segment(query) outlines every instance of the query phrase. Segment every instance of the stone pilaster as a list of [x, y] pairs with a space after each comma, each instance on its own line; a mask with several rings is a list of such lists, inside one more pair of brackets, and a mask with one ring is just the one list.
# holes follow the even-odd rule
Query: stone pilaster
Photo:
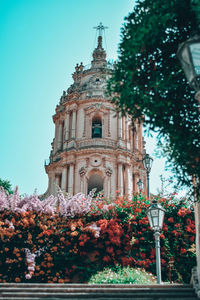
[[53, 153], [54, 155], [57, 151], [58, 145], [58, 131], [59, 125], [57, 122], [55, 125], [55, 131], [54, 146], [54, 153]]
[[55, 183], [58, 188], [59, 185], [59, 176], [57, 174], [55, 177]]
[[120, 195], [123, 195], [123, 184], [124, 186], [123, 177], [123, 170], [122, 163], [119, 163], [118, 166], [118, 189], [120, 193]]
[[120, 111], [118, 114], [118, 138], [121, 139], [122, 139], [122, 116]]
[[125, 125], [125, 138], [127, 142], [129, 140], [129, 136], [128, 125], [128, 116], [126, 116]]
[[49, 194], [52, 195], [54, 194], [55, 186], [55, 177], [53, 173], [49, 173], [49, 187], [48, 185]]
[[64, 191], [66, 191], [66, 187], [67, 177], [67, 167], [65, 166], [62, 171], [62, 176], [61, 185], [61, 189]]
[[132, 174], [131, 167], [130, 165], [126, 165], [126, 194], [131, 195], [132, 195], [133, 191], [133, 187]]
[[65, 140], [66, 142], [69, 138], [69, 112], [66, 113], [65, 124]]
[[72, 134], [71, 135], [72, 139], [75, 139], [76, 135], [76, 109], [73, 109], [72, 122]]
[[59, 151], [62, 147], [62, 123], [59, 123], [58, 130], [58, 138], [57, 142], [58, 140], [57, 144], [57, 148]]
[[113, 172], [111, 168], [110, 167], [106, 169], [107, 181], [107, 196], [106, 194], [107, 198], [109, 198], [111, 197], [111, 177]]
[[71, 194], [73, 194], [74, 176], [74, 164], [70, 164], [68, 178], [68, 192]]

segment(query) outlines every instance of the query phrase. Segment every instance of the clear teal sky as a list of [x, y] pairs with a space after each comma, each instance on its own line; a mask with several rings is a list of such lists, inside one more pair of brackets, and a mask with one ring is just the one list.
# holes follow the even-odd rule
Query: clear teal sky
[[[89, 64], [91, 60], [91, 54], [95, 46], [96, 31], [92, 28], [101, 22], [110, 28], [106, 30], [106, 44], [104, 44], [109, 59], [117, 59], [117, 47], [120, 40], [120, 29], [124, 21], [124, 17], [133, 9], [134, 1], [130, 0], [28, 0], [0, 0], [0, 99], [1, 103], [0, 116], [0, 178], [9, 180], [13, 186], [19, 185], [20, 193], [32, 193], [37, 188], [39, 194], [46, 191], [48, 181], [44, 168], [44, 159], [48, 159], [51, 148], [50, 144], [54, 136], [54, 126], [52, 118], [63, 90], [68, 88], [72, 82], [71, 75], [76, 64], [82, 61], [84, 65]], [[154, 164], [151, 175], [151, 188], [154, 193], [160, 185], [159, 176], [163, 171], [163, 161], [157, 160]], [[150, 140], [147, 145], [148, 152], [153, 151], [154, 145]]]

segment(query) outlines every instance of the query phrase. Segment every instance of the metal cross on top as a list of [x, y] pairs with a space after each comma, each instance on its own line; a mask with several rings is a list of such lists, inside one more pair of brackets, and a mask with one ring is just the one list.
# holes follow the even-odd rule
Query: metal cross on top
[[102, 22], [99, 22], [101, 23], [97, 26], [92, 28], [99, 30], [97, 31], [99, 31], [99, 36], [103, 37], [102, 36], [103, 29], [104, 30], [108, 28], [107, 26], [103, 26]]

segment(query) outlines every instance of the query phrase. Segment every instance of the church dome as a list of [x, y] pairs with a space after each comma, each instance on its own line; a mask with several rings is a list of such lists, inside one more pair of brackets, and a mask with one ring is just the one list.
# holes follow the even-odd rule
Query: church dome
[[107, 95], [107, 82], [111, 75], [113, 66], [107, 63], [106, 58], [106, 53], [102, 45], [102, 32], [106, 27], [101, 23], [95, 28], [99, 31], [97, 47], [93, 50], [93, 59], [90, 65], [77, 64], [72, 75], [74, 82], [62, 95], [59, 103], [56, 108], [56, 112], [53, 118], [55, 125], [55, 136], [52, 143], [52, 148], [49, 159], [44, 166], [49, 178], [49, 185], [45, 196], [52, 194], [56, 194], [56, 186], [58, 186], [64, 191], [73, 194], [80, 192], [87, 194], [91, 189], [96, 187], [98, 191], [103, 190], [106, 197], [114, 197], [117, 189], [122, 194], [130, 194], [137, 190], [137, 182], [140, 178], [146, 185], [145, 178], [145, 171], [141, 161], [144, 149], [144, 144], [142, 134], [142, 124], [136, 121], [132, 122], [130, 115], [123, 116], [116, 110], [115, 106]]

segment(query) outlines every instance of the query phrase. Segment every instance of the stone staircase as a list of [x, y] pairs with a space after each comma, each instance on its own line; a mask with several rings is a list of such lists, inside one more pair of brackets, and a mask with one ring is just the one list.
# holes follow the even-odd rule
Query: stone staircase
[[129, 285], [120, 285], [122, 284], [114, 285], [112, 284], [102, 285], [74, 284], [34, 284], [6, 283], [4, 284], [0, 284], [0, 300], [5, 299], [9, 300], [13, 299], [17, 300], [22, 299], [28, 300], [49, 299], [53, 300], [62, 299], [74, 300], [91, 299], [97, 299], [120, 300], [124, 299], [129, 300], [133, 299], [136, 300], [183, 300], [191, 300], [198, 299], [191, 285]]

